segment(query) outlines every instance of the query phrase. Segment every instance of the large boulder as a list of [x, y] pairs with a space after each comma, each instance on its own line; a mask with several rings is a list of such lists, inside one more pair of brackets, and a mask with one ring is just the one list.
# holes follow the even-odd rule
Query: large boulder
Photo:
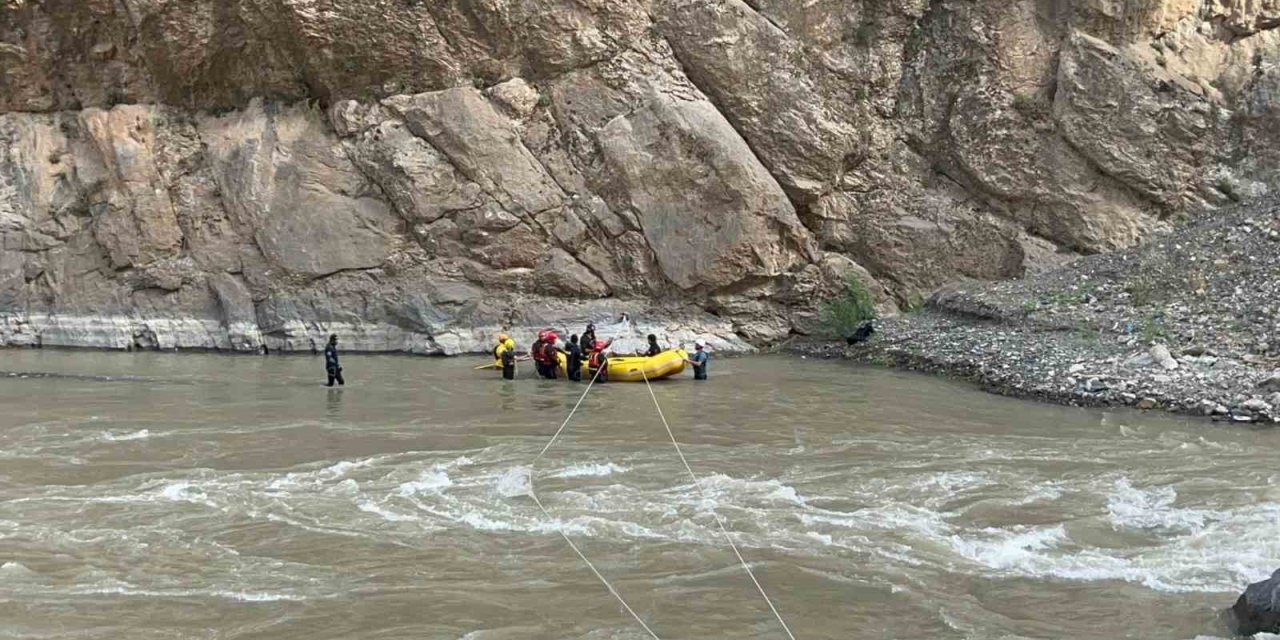
[[1243, 636], [1249, 636], [1259, 633], [1280, 633], [1280, 568], [1266, 580], [1249, 585], [1231, 609], [1233, 633]]

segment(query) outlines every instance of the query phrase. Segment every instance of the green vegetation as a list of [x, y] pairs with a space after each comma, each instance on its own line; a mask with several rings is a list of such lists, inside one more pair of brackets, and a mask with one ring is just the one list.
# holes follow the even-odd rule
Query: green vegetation
[[1125, 291], [1129, 294], [1131, 304], [1136, 307], [1141, 307], [1150, 305], [1159, 301], [1161, 292], [1154, 282], [1144, 277], [1138, 277], [1125, 286]]
[[851, 275], [845, 279], [845, 290], [843, 294], [829, 301], [821, 307], [819, 317], [823, 327], [835, 337], [849, 337], [863, 323], [876, 317], [874, 297], [855, 276]]
[[903, 312], [909, 314], [915, 314], [924, 310], [928, 299], [921, 293], [916, 292], [911, 294], [906, 298], [904, 303]]
[[1162, 316], [1158, 314], [1152, 314], [1143, 320], [1139, 328], [1139, 336], [1143, 343], [1162, 342], [1168, 337], [1168, 332]]

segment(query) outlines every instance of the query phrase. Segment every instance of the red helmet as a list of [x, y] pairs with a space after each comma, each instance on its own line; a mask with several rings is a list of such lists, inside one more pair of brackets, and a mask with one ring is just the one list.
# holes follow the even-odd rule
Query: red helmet
[[593, 349], [599, 351], [605, 349], [607, 345], [605, 341], [601, 340], [596, 340], [593, 344]]
[[559, 336], [553, 331], [545, 331], [545, 337], [546, 341], [553, 343], [557, 342], [559, 340]]

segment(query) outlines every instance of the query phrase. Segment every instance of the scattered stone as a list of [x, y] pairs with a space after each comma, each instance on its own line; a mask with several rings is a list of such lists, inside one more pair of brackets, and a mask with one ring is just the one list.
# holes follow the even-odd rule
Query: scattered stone
[[1143, 410], [1148, 410], [1156, 408], [1158, 406], [1158, 402], [1154, 399], [1149, 397], [1145, 397], [1136, 403], [1136, 408]]
[[1251, 398], [1242, 403], [1241, 407], [1252, 412], [1267, 412], [1271, 409], [1271, 405], [1264, 400], [1257, 398]]
[[1150, 354], [1155, 362], [1161, 367], [1167, 370], [1178, 369], [1178, 363], [1172, 356], [1168, 348], [1160, 343], [1151, 347]]
[[[1009, 282], [955, 284], [934, 296], [920, 313], [885, 319], [878, 328], [883, 338], [848, 352], [854, 357], [968, 378], [1002, 394], [1019, 395], [1073, 405], [1134, 407], [1155, 400], [1155, 408], [1248, 423], [1280, 421], [1280, 309], [1280, 254], [1257, 230], [1280, 227], [1280, 196], [1219, 212], [1211, 217], [1174, 231], [1160, 241], [1111, 254], [1083, 257], [1062, 267]], [[1247, 225], [1240, 222], [1246, 214], [1256, 221]], [[1028, 300], [1038, 302], [1034, 311], [1028, 311]]]

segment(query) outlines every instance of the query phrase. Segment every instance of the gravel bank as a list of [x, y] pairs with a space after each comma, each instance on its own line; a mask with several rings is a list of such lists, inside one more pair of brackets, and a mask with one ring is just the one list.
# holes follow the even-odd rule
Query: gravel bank
[[1142, 409], [1160, 409], [1244, 423], [1280, 423], [1280, 202], [1274, 200], [1224, 212], [1125, 252], [1082, 258], [1060, 269], [1008, 283], [959, 285], [938, 291], [920, 312], [878, 321], [875, 338], [863, 345], [808, 343], [791, 347], [804, 354], [852, 359], [955, 376], [975, 381], [994, 392], [1081, 406], [1130, 406]]

